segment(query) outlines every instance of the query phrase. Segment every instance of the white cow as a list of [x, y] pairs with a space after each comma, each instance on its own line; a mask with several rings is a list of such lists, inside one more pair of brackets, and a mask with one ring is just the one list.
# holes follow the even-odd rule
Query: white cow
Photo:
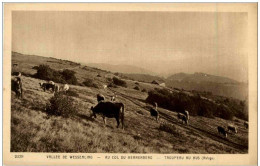
[[63, 91], [65, 91], [65, 92], [69, 90], [69, 85], [67, 84], [66, 83], [63, 87]]

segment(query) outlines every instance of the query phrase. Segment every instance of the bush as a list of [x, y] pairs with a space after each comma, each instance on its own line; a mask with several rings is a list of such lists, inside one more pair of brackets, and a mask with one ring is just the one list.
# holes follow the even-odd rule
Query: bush
[[[66, 69], [60, 72], [61, 71], [57, 71], [51, 68], [47, 65], [39, 65], [37, 69], [37, 73], [33, 76], [40, 79], [47, 80], [47, 81], [51, 80], [58, 83], [65, 83], [72, 84], [76, 85], [77, 83], [77, 79], [75, 75], [75, 72], [71, 70]], [[35, 69], [37, 68], [35, 67], [34, 67]]]
[[77, 79], [75, 75], [76, 72], [71, 70], [66, 69], [62, 71], [61, 74], [62, 75], [64, 80], [66, 80], [66, 83], [70, 84], [77, 85], [78, 81], [77, 83]]
[[70, 96], [65, 95], [61, 93], [55, 93], [53, 97], [51, 99], [50, 97], [49, 103], [46, 104], [46, 113], [50, 115], [61, 116], [66, 117], [66, 118], [74, 115], [77, 111], [75, 104], [73, 100]]
[[83, 83], [85, 86], [90, 87], [98, 88], [98, 85], [95, 83], [94, 83], [93, 79], [90, 79], [89, 78], [85, 79], [85, 81]]
[[146, 100], [147, 102], [152, 104], [152, 103], [156, 102], [162, 107], [166, 109], [179, 112], [183, 112], [187, 109], [189, 111], [190, 115], [195, 115], [207, 117], [211, 118], [215, 116], [225, 119], [229, 120], [233, 118], [234, 114], [233, 113], [229, 107], [225, 106], [220, 107], [216, 104], [207, 100], [202, 99], [199, 95], [190, 96], [186, 94], [181, 92], [179, 93], [171, 93], [167, 90], [163, 89], [157, 89], [148, 92], [148, 96]]
[[179, 135], [179, 134], [175, 126], [173, 125], [171, 125], [167, 123], [161, 123], [158, 129], [162, 131], [164, 131], [174, 135]]
[[116, 77], [113, 77], [113, 83], [116, 85], [124, 87], [127, 87], [127, 85], [125, 81], [120, 79]]
[[145, 89], [143, 89], [142, 92], [147, 92], [147, 90]]
[[135, 86], [134, 88], [135, 90], [139, 90], [141, 89], [137, 86]]

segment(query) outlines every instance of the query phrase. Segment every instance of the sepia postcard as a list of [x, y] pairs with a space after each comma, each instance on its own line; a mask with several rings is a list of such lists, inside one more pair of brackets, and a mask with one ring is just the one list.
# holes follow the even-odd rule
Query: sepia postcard
[[5, 165], [257, 165], [257, 3], [4, 3], [3, 23], [3, 160]]

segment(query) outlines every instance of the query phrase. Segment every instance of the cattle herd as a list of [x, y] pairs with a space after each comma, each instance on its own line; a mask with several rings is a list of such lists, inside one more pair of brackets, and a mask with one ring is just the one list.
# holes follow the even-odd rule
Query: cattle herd
[[[104, 95], [100, 94], [97, 94], [97, 100], [98, 104], [97, 105], [93, 107], [94, 106], [91, 107], [92, 113], [91, 117], [97, 118], [96, 117], [98, 116], [95, 115], [99, 114], [103, 117], [104, 125], [106, 125], [106, 118], [115, 118], [117, 123], [117, 127], [119, 127], [121, 121], [122, 127], [123, 130], [124, 128], [124, 122], [125, 106], [124, 104], [120, 102], [116, 102], [116, 94], [112, 95], [110, 101], [106, 101]], [[14, 72], [16, 73], [12, 73], [13, 76], [11, 80], [11, 90], [15, 92], [16, 96], [19, 98], [23, 98], [23, 89], [22, 84], [21, 73], [19, 72]], [[52, 93], [56, 93], [60, 91], [64, 91], [65, 93], [69, 90], [69, 86], [68, 84], [60, 85], [52, 81], [47, 81], [49, 82], [43, 82], [39, 83], [41, 88], [45, 91], [48, 90], [52, 92]], [[225, 130], [225, 127], [219, 126], [217, 128], [218, 133], [223, 136], [227, 138], [227, 133], [238, 133], [237, 128], [233, 125], [229, 124]], [[183, 113], [178, 112], [177, 117], [178, 121], [181, 121], [182, 124], [184, 124], [188, 125], [189, 117], [190, 119], [189, 113], [186, 109]], [[150, 115], [155, 118], [158, 123], [159, 121], [159, 116], [158, 105], [155, 101], [150, 108]], [[248, 122], [244, 122], [245, 129], [246, 128], [248, 128]]]

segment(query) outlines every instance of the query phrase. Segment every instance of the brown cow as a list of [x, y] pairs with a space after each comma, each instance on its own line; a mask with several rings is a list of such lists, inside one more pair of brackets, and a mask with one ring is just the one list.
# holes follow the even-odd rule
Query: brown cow
[[158, 123], [159, 119], [159, 112], [156, 110], [158, 109], [150, 108], [150, 115], [156, 117], [156, 120]]

